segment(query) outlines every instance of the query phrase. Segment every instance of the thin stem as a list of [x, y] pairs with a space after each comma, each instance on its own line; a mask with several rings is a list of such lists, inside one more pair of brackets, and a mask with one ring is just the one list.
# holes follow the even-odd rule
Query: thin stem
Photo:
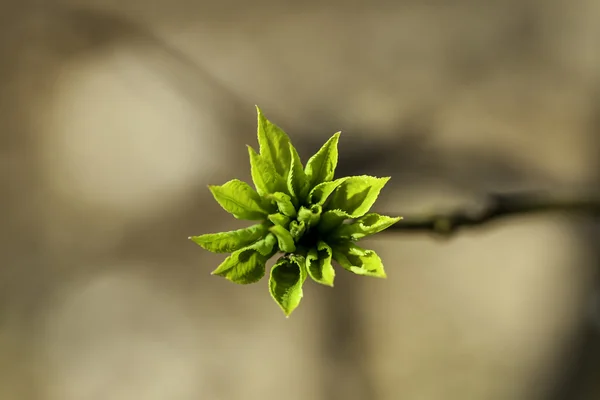
[[513, 194], [500, 194], [490, 195], [487, 207], [477, 213], [464, 209], [460, 209], [450, 213], [426, 216], [407, 216], [384, 232], [416, 232], [433, 233], [444, 236], [449, 236], [464, 228], [481, 226], [502, 218], [521, 215], [551, 212], [557, 212], [573, 214], [584, 214], [594, 216], [600, 216], [600, 197], [596, 195], [551, 195], [536, 193], [517, 193]]

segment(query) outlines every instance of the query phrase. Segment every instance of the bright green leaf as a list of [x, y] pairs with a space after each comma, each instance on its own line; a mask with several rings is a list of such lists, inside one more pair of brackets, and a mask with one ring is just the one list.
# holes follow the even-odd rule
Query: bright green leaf
[[293, 237], [288, 230], [283, 227], [278, 225], [274, 225], [268, 229], [277, 237], [279, 249], [284, 252], [289, 253], [295, 252], [296, 248]]
[[287, 229], [291, 220], [290, 217], [288, 217], [280, 213], [275, 213], [277, 214], [270, 214], [268, 217], [269, 221], [276, 225], [282, 226], [283, 228]]
[[307, 227], [305, 222], [303, 221], [299, 222], [296, 220], [294, 220], [290, 222], [289, 231], [292, 236], [293, 240], [297, 242], [303, 236], [306, 231]]
[[293, 197], [292, 200], [296, 199], [296, 203], [300, 204], [304, 203], [309, 189], [309, 183], [299, 156], [295, 148], [294, 148], [290, 142], [291, 163], [287, 182], [287, 186], [289, 191]]
[[256, 249], [259, 253], [268, 258], [272, 257], [277, 251], [277, 240], [276, 236], [272, 233], [268, 233], [265, 238], [259, 241], [251, 246]]
[[189, 237], [189, 238], [205, 249], [215, 253], [227, 253], [236, 251], [252, 244], [265, 236], [268, 231], [267, 225], [261, 224], [257, 224], [249, 227], [237, 230], [226, 232], [207, 234]]
[[290, 140], [287, 134], [280, 128], [266, 119], [259, 107], [257, 105], [258, 127], [258, 138], [260, 154], [265, 160], [273, 165], [278, 174], [282, 177], [286, 178], [291, 164]]
[[333, 245], [333, 258], [344, 268], [356, 274], [381, 278], [386, 278], [386, 276], [382, 262], [378, 255], [374, 251], [364, 249], [350, 242], [345, 242], [339, 244]]
[[287, 317], [298, 307], [303, 296], [303, 292], [302, 287], [306, 279], [307, 275], [305, 264], [305, 260], [301, 257], [281, 257], [273, 267], [270, 272], [269, 289], [272, 297], [281, 308]]
[[309, 208], [302, 206], [298, 212], [298, 222], [305, 222], [309, 227], [313, 227], [319, 223], [322, 211], [322, 207], [318, 205], [314, 205]]
[[306, 174], [309, 180], [310, 188], [314, 187], [318, 184], [324, 182], [328, 182], [333, 179], [338, 160], [338, 149], [337, 147], [340, 135], [340, 132], [333, 135], [321, 148], [314, 156], [309, 159], [306, 166]]
[[317, 228], [322, 234], [327, 234], [338, 227], [343, 224], [345, 220], [350, 217], [344, 212], [340, 210], [331, 210], [324, 212], [321, 216], [319, 224]]
[[234, 179], [221, 186], [208, 186], [215, 199], [219, 203], [223, 209], [232, 214], [236, 219], [253, 220], [262, 220], [269, 214], [263, 207], [263, 201], [256, 191], [246, 183], [237, 179]]
[[362, 216], [367, 213], [376, 200], [381, 190], [389, 180], [389, 177], [381, 178], [366, 176], [356, 176], [350, 177], [341, 184], [331, 196], [326, 208], [331, 210], [338, 209], [344, 211], [352, 218], [357, 218]]
[[279, 211], [282, 214], [292, 218], [296, 216], [296, 210], [293, 204], [289, 195], [281, 192], [277, 192], [265, 197], [276, 203]]
[[264, 157], [256, 153], [256, 151], [250, 146], [248, 146], [249, 155], [251, 167], [251, 174], [253, 182], [259, 195], [261, 196], [285, 190], [285, 182], [282, 177], [279, 176], [273, 165], [269, 162], [265, 161]]
[[329, 286], [333, 287], [335, 275], [335, 272], [331, 262], [332, 260], [332, 250], [325, 242], [320, 241], [317, 246], [318, 247], [310, 250], [306, 258], [306, 262], [308, 273], [314, 281]]
[[228, 257], [211, 274], [221, 276], [237, 284], [248, 284], [258, 282], [265, 274], [265, 265], [267, 261], [274, 253], [274, 248], [275, 238], [270, 235], [271, 237], [260, 241], [248, 247], [235, 251]]
[[340, 178], [330, 182], [324, 182], [319, 184], [312, 189], [309, 194], [308, 199], [310, 204], [317, 204], [323, 206], [333, 191], [346, 180], [349, 178], [344, 176], [344, 178]]
[[393, 218], [394, 217], [383, 216], [376, 213], [370, 213], [356, 220], [349, 224], [343, 224], [331, 232], [330, 236], [339, 239], [356, 241], [362, 238], [382, 231], [386, 229], [402, 219], [401, 217]]

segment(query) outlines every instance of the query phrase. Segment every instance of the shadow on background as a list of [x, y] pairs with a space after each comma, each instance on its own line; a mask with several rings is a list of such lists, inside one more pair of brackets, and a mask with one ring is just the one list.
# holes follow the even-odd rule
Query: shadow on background
[[0, 398], [5, 399], [307, 399], [596, 399], [600, 394], [598, 384], [599, 342], [590, 304], [598, 284], [597, 220], [549, 215], [509, 219], [441, 241], [429, 236], [387, 234], [366, 243], [382, 255], [389, 278], [383, 281], [338, 273], [334, 290], [307, 282], [303, 304], [286, 320], [267, 294], [266, 282], [242, 288], [208, 274], [221, 260], [189, 242], [187, 236], [244, 226], [219, 209], [205, 186], [236, 178], [250, 180], [245, 144], [256, 144], [254, 103], [290, 134], [304, 161], [334, 132], [342, 130], [338, 175], [365, 174], [393, 177], [376, 207], [403, 215], [442, 211], [470, 205], [476, 208], [488, 192], [593, 188], [598, 184], [598, 117], [600, 5], [592, 0], [567, 1], [425, 2], [312, 2], [286, 6], [265, 0], [257, 2], [118, 1], [7, 2], [0, 16], [0, 202], [2, 234], [0, 242]]

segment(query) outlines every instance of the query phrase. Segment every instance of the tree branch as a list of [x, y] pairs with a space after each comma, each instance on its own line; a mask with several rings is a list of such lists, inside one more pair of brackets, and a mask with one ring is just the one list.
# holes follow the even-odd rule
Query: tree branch
[[584, 214], [596, 217], [600, 216], [600, 197], [596, 195], [551, 195], [536, 193], [517, 193], [513, 194], [495, 194], [489, 196], [488, 204], [483, 210], [476, 212], [464, 209], [460, 209], [450, 213], [430, 216], [407, 216], [384, 232], [399, 232], [412, 233], [417, 232], [432, 233], [447, 237], [464, 228], [471, 227], [478, 227], [503, 218], [515, 216], [551, 212], [575, 214]]

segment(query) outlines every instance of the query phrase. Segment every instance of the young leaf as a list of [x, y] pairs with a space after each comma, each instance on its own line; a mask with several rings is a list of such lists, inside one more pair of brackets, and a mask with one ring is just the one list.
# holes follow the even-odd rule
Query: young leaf
[[277, 239], [273, 233], [269, 233], [262, 239], [251, 246], [257, 250], [257, 251], [268, 259], [272, 257], [277, 251]]
[[290, 169], [287, 182], [287, 186], [289, 191], [293, 197], [292, 202], [295, 198], [297, 204], [304, 204], [309, 188], [309, 183], [299, 156], [295, 148], [294, 148], [290, 142], [290, 152], [292, 156], [291, 161]]
[[317, 248], [312, 248], [309, 252], [306, 258], [306, 262], [308, 273], [314, 281], [329, 286], [333, 287], [335, 275], [335, 272], [331, 262], [332, 260], [332, 250], [325, 242], [321, 241], [317, 244]]
[[355, 176], [350, 177], [341, 184], [332, 195], [326, 207], [331, 210], [336, 209], [344, 211], [352, 218], [357, 218], [362, 216], [367, 213], [376, 200], [381, 190], [389, 180], [389, 177], [381, 178], [366, 176]]
[[285, 182], [282, 177], [280, 177], [272, 164], [268, 162], [250, 146], [248, 146], [249, 155], [251, 167], [251, 174], [253, 182], [259, 195], [263, 196], [264, 195], [278, 192], [285, 189]]
[[317, 185], [311, 190], [308, 199], [310, 204], [317, 204], [323, 206], [333, 191], [349, 177], [343, 177], [330, 182], [324, 182]]
[[305, 222], [309, 227], [313, 227], [319, 223], [322, 211], [322, 207], [318, 205], [314, 205], [309, 208], [302, 206], [298, 212], [298, 222]]
[[281, 257], [278, 261], [272, 268], [270, 273], [269, 288], [271, 295], [284, 312], [287, 318], [297, 307], [303, 296], [302, 286], [306, 279], [307, 275], [305, 264], [305, 260], [301, 257]]
[[345, 269], [359, 275], [369, 276], [381, 278], [386, 278], [386, 276], [382, 262], [378, 255], [374, 251], [361, 248], [350, 242], [344, 242], [333, 246], [333, 258]]
[[341, 225], [342, 225], [345, 220], [350, 217], [344, 212], [340, 210], [331, 210], [324, 212], [321, 216], [319, 224], [317, 228], [322, 234], [327, 234]]
[[287, 134], [280, 128], [266, 119], [257, 105], [258, 127], [258, 133], [259, 151], [266, 161], [272, 164], [277, 172], [280, 176], [286, 178], [291, 164], [290, 140]]
[[276, 202], [279, 212], [287, 216], [292, 218], [296, 216], [296, 210], [293, 204], [289, 195], [281, 192], [277, 192], [270, 195], [267, 195], [266, 198], [272, 201]]
[[294, 241], [298, 241], [304, 234], [305, 233], [307, 228], [305, 222], [303, 221], [299, 222], [296, 220], [292, 220], [289, 227], [289, 231]]
[[223, 209], [232, 214], [236, 219], [253, 220], [262, 220], [269, 214], [263, 207], [263, 201], [256, 191], [246, 183], [237, 179], [234, 179], [221, 186], [208, 186], [215, 199], [219, 203]]
[[278, 225], [281, 226], [286, 229], [289, 227], [290, 219], [291, 221], [290, 217], [288, 217], [280, 213], [276, 213], [274, 214], [270, 214], [268, 217], [269, 221], [273, 223], [274, 225]]
[[309, 159], [306, 166], [306, 172], [311, 188], [322, 182], [328, 182], [333, 179], [338, 160], [338, 150], [337, 146], [341, 132], [337, 132], [328, 140], [314, 156]]
[[401, 217], [393, 218], [394, 217], [383, 216], [376, 213], [370, 213], [356, 220], [349, 224], [343, 224], [331, 232], [331, 236], [340, 239], [356, 241], [362, 238], [382, 231], [386, 229], [402, 219]]
[[205, 249], [215, 253], [226, 253], [233, 252], [248, 246], [254, 243], [265, 236], [269, 230], [265, 224], [257, 224], [246, 228], [227, 232], [207, 234], [191, 237], [189, 238]]
[[282, 227], [283, 226], [275, 225], [268, 229], [277, 237], [278, 245], [280, 250], [287, 253], [291, 253], [295, 251], [296, 247], [292, 236], [289, 231]]
[[268, 250], [269, 242], [274, 243], [274, 238], [270, 239], [266, 238], [253, 245], [236, 251], [226, 258], [221, 265], [210, 274], [221, 276], [237, 284], [249, 284], [257, 282], [265, 275], [265, 266], [266, 262], [273, 254], [273, 246], [271, 245], [272, 250]]

